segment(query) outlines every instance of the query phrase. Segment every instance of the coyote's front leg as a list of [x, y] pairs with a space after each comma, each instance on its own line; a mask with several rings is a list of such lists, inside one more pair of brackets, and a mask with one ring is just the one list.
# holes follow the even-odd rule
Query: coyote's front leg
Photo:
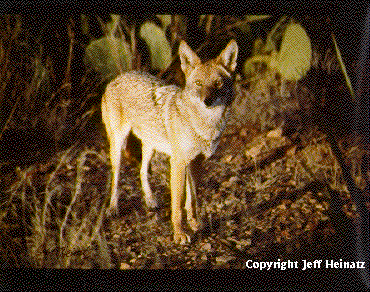
[[177, 158], [174, 154], [170, 159], [170, 169], [171, 167], [170, 176], [171, 200], [171, 220], [173, 225], [174, 233], [174, 241], [183, 244], [190, 241], [190, 236], [183, 230], [182, 223], [182, 207], [181, 205], [184, 193], [185, 172], [186, 166], [186, 162], [180, 158]]
[[186, 194], [185, 207], [187, 216], [187, 220], [190, 227], [194, 232], [198, 230], [199, 228], [199, 224], [197, 220], [197, 203], [196, 188], [193, 176], [191, 165], [191, 162], [186, 168]]

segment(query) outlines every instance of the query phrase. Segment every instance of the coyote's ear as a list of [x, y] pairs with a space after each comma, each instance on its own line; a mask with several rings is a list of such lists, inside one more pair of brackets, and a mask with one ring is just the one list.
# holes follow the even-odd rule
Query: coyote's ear
[[181, 62], [181, 68], [182, 70], [186, 75], [188, 70], [197, 65], [201, 64], [201, 60], [200, 59], [193, 50], [189, 47], [185, 41], [181, 40], [179, 48], [179, 54]]
[[236, 61], [238, 52], [238, 46], [235, 40], [233, 38], [228, 44], [225, 49], [221, 52], [216, 61], [226, 67], [229, 71], [233, 72], [235, 70], [237, 63]]

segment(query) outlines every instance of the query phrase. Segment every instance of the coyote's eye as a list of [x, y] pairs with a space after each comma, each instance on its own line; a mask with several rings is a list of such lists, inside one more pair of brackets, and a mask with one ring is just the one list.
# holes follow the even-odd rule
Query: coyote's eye
[[197, 86], [202, 86], [202, 82], [200, 80], [196, 80], [195, 83]]
[[220, 79], [216, 81], [215, 84], [216, 88], [220, 89], [223, 85], [223, 81]]

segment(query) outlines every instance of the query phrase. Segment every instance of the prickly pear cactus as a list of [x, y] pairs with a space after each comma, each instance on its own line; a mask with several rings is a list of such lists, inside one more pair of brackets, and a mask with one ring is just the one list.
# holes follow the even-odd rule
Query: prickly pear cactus
[[129, 45], [121, 34], [117, 32], [119, 26], [120, 16], [116, 15], [112, 15], [112, 21], [106, 24], [106, 28], [107, 32], [105, 37], [92, 41], [86, 48], [84, 62], [89, 66], [106, 78], [111, 78], [123, 72], [131, 69], [132, 60], [132, 56]]
[[[312, 52], [310, 40], [305, 30], [300, 24], [291, 22], [287, 25], [284, 18], [283, 21], [279, 21], [279, 26], [276, 25], [273, 29], [274, 33], [270, 33], [267, 41], [264, 47], [261, 47], [260, 41], [254, 45], [258, 46], [258, 50], [254, 50], [257, 54], [248, 59], [244, 65], [244, 72], [246, 76], [250, 75], [253, 71], [253, 64], [258, 62], [265, 63], [270, 69], [278, 71], [284, 80], [297, 81], [303, 77], [310, 68], [311, 64]], [[282, 39], [279, 52], [277, 51], [279, 38]]]
[[288, 80], [298, 80], [302, 78], [307, 72], [310, 69], [312, 53], [310, 40], [305, 30], [299, 23], [293, 23], [288, 25], [284, 34], [282, 41], [281, 48], [277, 56], [277, 60], [278, 70], [283, 77]]
[[166, 29], [168, 25], [170, 25], [172, 21], [171, 16], [172, 15], [165, 15], [161, 14], [163, 15], [156, 15], [156, 17], [160, 19], [161, 22], [164, 29]]
[[251, 57], [246, 61], [243, 68], [246, 79], [249, 84], [249, 91], [237, 97], [233, 104], [233, 108], [237, 121], [250, 121], [260, 125], [262, 130], [270, 129], [281, 125], [285, 115], [298, 109], [299, 107], [298, 101], [290, 93], [295, 86], [297, 81], [303, 77], [308, 71], [311, 65], [311, 47], [310, 40], [306, 32], [302, 26], [283, 16], [280, 21], [276, 24], [268, 35], [265, 43], [261, 39], [257, 39], [254, 44]]
[[165, 31], [160, 27], [154, 23], [148, 21], [143, 24], [140, 29], [140, 37], [145, 41], [149, 48], [151, 60], [151, 65], [152, 69], [165, 70], [172, 60], [172, 50], [170, 45], [165, 35]]

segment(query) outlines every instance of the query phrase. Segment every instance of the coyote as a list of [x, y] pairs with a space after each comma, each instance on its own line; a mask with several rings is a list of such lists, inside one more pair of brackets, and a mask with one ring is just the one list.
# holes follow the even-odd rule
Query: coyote
[[183, 209], [183, 195], [186, 188], [185, 205], [187, 221], [193, 231], [197, 230], [195, 185], [189, 164], [199, 154], [203, 154], [207, 159], [214, 153], [226, 124], [230, 106], [234, 98], [233, 81], [233, 76], [237, 63], [238, 46], [235, 40], [231, 40], [217, 58], [204, 63], [200, 59], [184, 41], [180, 41], [179, 52], [181, 68], [185, 76], [186, 84], [184, 90], [174, 85], [166, 85], [159, 79], [146, 73], [134, 71], [124, 73], [109, 83], [102, 98], [102, 118], [106, 128], [107, 135], [110, 145], [110, 157], [112, 168], [112, 180], [110, 204], [108, 213], [116, 212], [118, 196], [117, 191], [121, 154], [122, 148], [126, 146], [126, 141], [130, 131], [142, 141], [142, 163], [140, 171], [141, 184], [146, 204], [150, 208], [157, 208], [157, 202], [153, 195], [148, 182], [148, 167], [154, 150], [170, 155], [171, 220], [173, 225], [175, 242], [185, 243], [190, 241], [190, 235], [182, 225]]

